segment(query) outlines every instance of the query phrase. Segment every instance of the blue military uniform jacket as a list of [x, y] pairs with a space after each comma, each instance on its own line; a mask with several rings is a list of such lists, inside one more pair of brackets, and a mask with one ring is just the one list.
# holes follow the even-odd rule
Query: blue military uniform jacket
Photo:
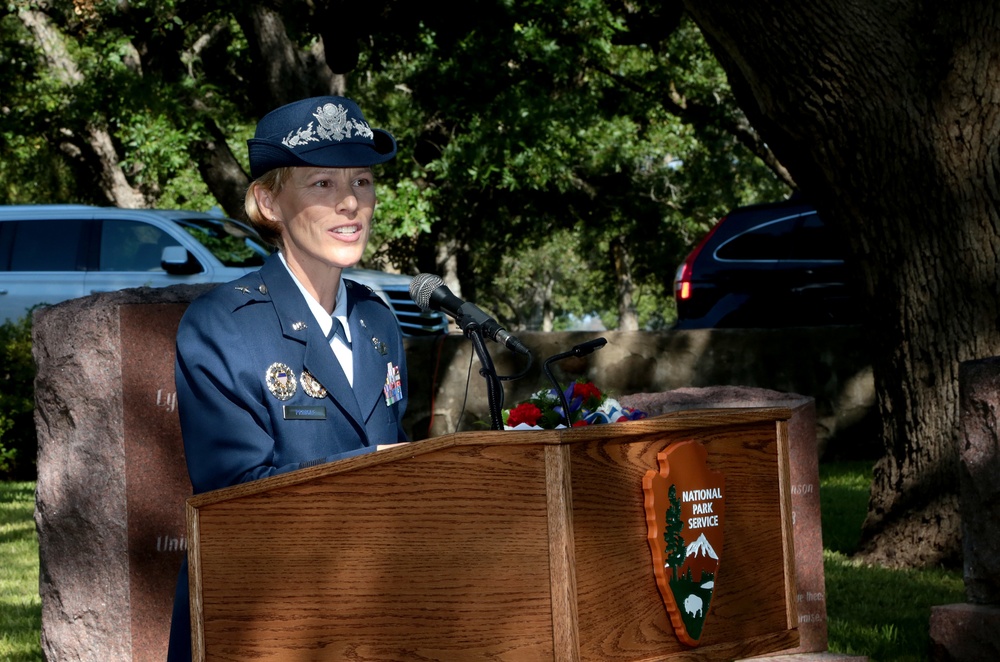
[[[179, 413], [189, 473], [195, 494], [201, 492], [373, 450], [378, 445], [406, 440], [401, 424], [406, 404], [406, 379], [404, 349], [398, 323], [387, 305], [366, 287], [347, 280], [347, 306], [355, 374], [353, 390], [305, 300], [277, 255], [271, 256], [259, 271], [215, 289], [193, 302], [182, 319], [177, 338], [176, 381]], [[398, 369], [401, 389], [393, 403], [388, 405], [384, 389], [389, 371]]]
[[[407, 440], [401, 424], [407, 401], [407, 380], [402, 336], [396, 318], [386, 304], [366, 286], [345, 280], [355, 382], [352, 388], [306, 301], [277, 255], [271, 255], [260, 270], [212, 290], [192, 302], [182, 318], [177, 336], [176, 379], [178, 406], [187, 464], [194, 492], [198, 493], [376, 450], [376, 446]], [[169, 659], [190, 659], [186, 563], [178, 583]]]

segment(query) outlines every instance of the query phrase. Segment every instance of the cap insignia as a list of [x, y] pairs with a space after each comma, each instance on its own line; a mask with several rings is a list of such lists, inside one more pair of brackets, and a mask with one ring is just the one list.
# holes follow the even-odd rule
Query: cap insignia
[[348, 110], [341, 104], [328, 103], [317, 108], [313, 114], [319, 126], [314, 129], [314, 123], [310, 122], [306, 126], [290, 132], [282, 141], [283, 145], [292, 149], [313, 142], [324, 140], [337, 142], [351, 137], [352, 130], [359, 136], [372, 139], [374, 135], [372, 130], [367, 123], [348, 117]]

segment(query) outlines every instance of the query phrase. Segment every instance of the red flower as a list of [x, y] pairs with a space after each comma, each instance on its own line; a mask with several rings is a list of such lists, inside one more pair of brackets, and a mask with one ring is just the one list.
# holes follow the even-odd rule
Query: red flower
[[509, 411], [507, 426], [514, 427], [522, 423], [533, 426], [537, 425], [538, 420], [542, 414], [541, 410], [535, 405], [529, 402], [525, 402], [518, 405]]
[[575, 421], [572, 426], [573, 427], [578, 427], [591, 425], [586, 420], [582, 419]]
[[580, 397], [585, 408], [590, 409], [595, 408], [600, 405], [603, 397], [599, 389], [591, 382], [575, 382], [573, 388], [573, 399]]

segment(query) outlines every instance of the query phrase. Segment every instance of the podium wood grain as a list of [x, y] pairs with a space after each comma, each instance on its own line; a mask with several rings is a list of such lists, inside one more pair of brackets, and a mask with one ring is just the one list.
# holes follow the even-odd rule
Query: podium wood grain
[[[798, 645], [785, 423], [788, 409], [689, 410], [640, 421], [559, 431], [473, 432], [445, 436], [195, 496], [188, 501], [189, 551], [195, 660], [725, 660], [773, 652]], [[676, 640], [655, 582], [647, 543], [641, 479], [667, 444], [690, 438], [706, 444], [710, 469], [725, 473], [726, 534], [711, 608], [699, 648], [689, 648]]]

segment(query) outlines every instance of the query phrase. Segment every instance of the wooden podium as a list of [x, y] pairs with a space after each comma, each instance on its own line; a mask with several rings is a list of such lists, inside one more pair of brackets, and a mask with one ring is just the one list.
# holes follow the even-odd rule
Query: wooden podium
[[[447, 435], [191, 497], [187, 504], [194, 660], [597, 660], [731, 660], [788, 649], [798, 644], [787, 454], [787, 408], [682, 411], [644, 420], [555, 431], [483, 431]], [[714, 594], [699, 647], [678, 642], [656, 583], [647, 537], [642, 480], [667, 445], [690, 439], [705, 445], [711, 470], [726, 475], [725, 536]]]

